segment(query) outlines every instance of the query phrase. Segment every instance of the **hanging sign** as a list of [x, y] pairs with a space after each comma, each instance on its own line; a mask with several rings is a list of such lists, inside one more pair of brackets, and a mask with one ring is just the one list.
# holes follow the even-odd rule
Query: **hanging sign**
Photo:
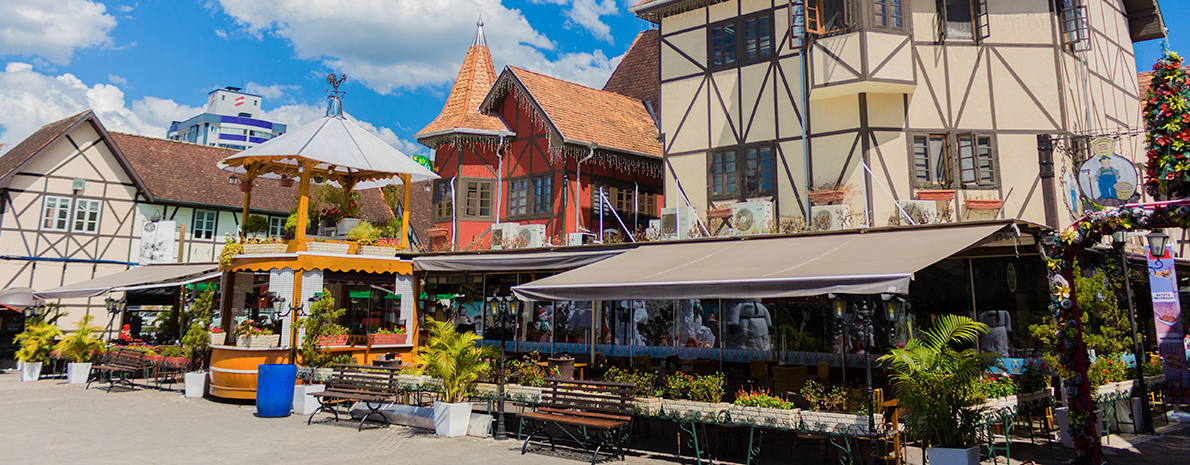
[[1100, 137], [1089, 142], [1091, 155], [1081, 166], [1078, 173], [1078, 185], [1081, 190], [1082, 210], [1101, 210], [1105, 207], [1113, 207], [1136, 202], [1140, 197], [1140, 192], [1137, 187], [1139, 176], [1136, 168], [1128, 159], [1114, 153], [1116, 140], [1106, 137]]
[[155, 263], [171, 263], [176, 261], [176, 252], [175, 231], [176, 225], [175, 221], [151, 221], [144, 223], [142, 234], [139, 264], [144, 265]]
[[1153, 257], [1146, 245], [1146, 254], [1148, 258], [1148, 270], [1151, 292], [1154, 323], [1159, 352], [1169, 388], [1171, 398], [1186, 398], [1190, 383], [1190, 373], [1187, 369], [1186, 352], [1183, 341], [1183, 330], [1176, 274], [1172, 254], [1172, 245], [1168, 245], [1161, 257]]

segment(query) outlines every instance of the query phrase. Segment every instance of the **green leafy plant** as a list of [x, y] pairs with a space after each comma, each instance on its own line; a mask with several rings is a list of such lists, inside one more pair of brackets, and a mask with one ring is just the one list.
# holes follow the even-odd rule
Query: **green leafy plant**
[[25, 331], [17, 335], [13, 341], [21, 346], [15, 355], [17, 360], [28, 363], [44, 362], [48, 360], [51, 352], [54, 347], [56, 337], [62, 335], [62, 331], [55, 325], [44, 320], [36, 319], [26, 325]]
[[655, 391], [656, 373], [651, 371], [627, 370], [612, 367], [604, 374], [604, 379], [612, 382], [633, 384], [635, 386], [633, 394], [634, 397], [649, 397], [653, 396]]
[[448, 403], [458, 403], [464, 401], [473, 388], [479, 377], [489, 371], [491, 367], [486, 360], [497, 356], [498, 352], [494, 346], [478, 346], [477, 341], [482, 339], [473, 332], [458, 332], [453, 321], [440, 322], [428, 319], [431, 335], [425, 346], [418, 347], [418, 356], [424, 361], [427, 374], [442, 379], [442, 385], [438, 388], [442, 401]]
[[[985, 400], [975, 388], [985, 370], [994, 364], [998, 357], [995, 353], [978, 354], [972, 347], [988, 329], [986, 325], [964, 316], [946, 314], [938, 316], [934, 326], [908, 342], [904, 348], [891, 348], [890, 353], [878, 359], [889, 367], [901, 406], [910, 412], [905, 419], [905, 426], [912, 435], [935, 447], [966, 448], [976, 444], [976, 425], [982, 413], [976, 406]], [[969, 347], [958, 352], [954, 347]]]
[[1049, 387], [1049, 375], [1041, 368], [1041, 364], [1033, 360], [1025, 366], [1021, 374], [1015, 376], [1020, 392], [1025, 393], [1029, 393], [1036, 392]]
[[300, 348], [300, 352], [303, 366], [318, 367], [326, 367], [331, 363], [333, 358], [327, 349], [319, 343], [319, 337], [347, 334], [347, 329], [335, 323], [346, 313], [346, 309], [334, 309], [335, 301], [329, 290], [324, 288], [318, 299], [310, 305], [310, 315], [302, 318], [299, 322], [299, 326], [305, 330], [305, 339]]
[[807, 380], [799, 392], [809, 405], [811, 410], [816, 410], [834, 412], [843, 412], [846, 410], [848, 395], [846, 388], [839, 386], [835, 386], [828, 390], [822, 385], [813, 380]]
[[365, 221], [362, 221], [347, 233], [347, 239], [355, 241], [361, 245], [373, 245], [380, 236], [380, 231], [369, 222]]
[[92, 353], [102, 350], [104, 346], [97, 334], [102, 328], [90, 325], [94, 318], [92, 315], [86, 315], [77, 322], [75, 331], [65, 337], [57, 343], [54, 349], [62, 356], [76, 363], [91, 361]]
[[244, 232], [249, 235], [257, 235], [267, 233], [269, 229], [269, 222], [267, 218], [261, 215], [257, 215], [253, 214], [248, 216], [247, 220], [244, 220], [243, 227]]
[[209, 347], [209, 340], [210, 328], [215, 302], [215, 292], [212, 287], [200, 292], [191, 307], [189, 312], [190, 326], [181, 341], [183, 346], [188, 348], [193, 352], [206, 351]]
[[794, 409], [795, 407], [793, 403], [771, 395], [767, 389], [762, 388], [749, 391], [742, 389], [737, 392], [734, 405], [749, 407], [755, 407], [779, 409]]
[[233, 261], [235, 256], [244, 254], [243, 246], [237, 242], [235, 238], [229, 236], [225, 241], [225, 245], [221, 251], [220, 250], [219, 261], [221, 270], [229, 270]]
[[991, 399], [1011, 396], [1017, 394], [1020, 390], [1016, 383], [1010, 376], [998, 375], [990, 375], [981, 378], [976, 384], [977, 394], [981, 397]]
[[345, 354], [340, 354], [331, 359], [330, 365], [341, 365], [339, 364], [348, 365], [352, 365], [355, 363], [353, 358], [349, 355]]
[[1087, 372], [1088, 377], [1092, 386], [1098, 386], [1112, 382], [1119, 382], [1131, 379], [1134, 374], [1134, 369], [1127, 367], [1125, 362], [1120, 359], [1118, 355], [1109, 355], [1105, 356], [1098, 356], [1090, 366]]
[[716, 403], [720, 401], [725, 392], [723, 387], [724, 375], [720, 373], [700, 376], [681, 373], [675, 373], [664, 377], [661, 391], [666, 398], [691, 400], [697, 402]]

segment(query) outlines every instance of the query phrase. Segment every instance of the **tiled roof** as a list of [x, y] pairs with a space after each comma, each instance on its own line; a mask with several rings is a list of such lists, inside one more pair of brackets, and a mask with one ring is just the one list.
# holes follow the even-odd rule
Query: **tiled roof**
[[[516, 78], [566, 142], [582, 145], [594, 144], [604, 149], [657, 158], [662, 157], [662, 146], [658, 139], [657, 130], [642, 101], [637, 99], [580, 85], [523, 69], [509, 66], [499, 80]], [[492, 104], [508, 95], [506, 90], [499, 95], [490, 95], [484, 104]]]
[[606, 83], [603, 90], [651, 103], [654, 113], [660, 109], [660, 96], [659, 29], [650, 29], [639, 33], [632, 45]]
[[411, 190], [410, 227], [418, 237], [422, 244], [428, 244], [430, 240], [428, 230], [435, 227], [431, 217], [433, 213], [432, 206], [432, 181], [413, 182]]
[[440, 114], [428, 125], [417, 133], [418, 140], [424, 143], [431, 142], [424, 139], [452, 129], [469, 132], [466, 130], [498, 132], [507, 130], [499, 118], [481, 113], [478, 108], [496, 80], [496, 75], [489, 49], [483, 45], [473, 45], [468, 50], [452, 89]]
[[73, 126], [91, 114], [91, 109], [80, 113], [45, 125], [0, 157], [0, 187], [7, 186], [12, 174], [23, 164], [29, 160]]
[[[228, 183], [231, 174], [218, 168], [216, 163], [238, 151], [229, 149], [121, 133], [111, 132], [113, 139], [158, 202], [188, 204], [237, 209], [242, 208], [244, 197], [238, 186]], [[281, 187], [278, 180], [257, 179], [252, 190], [252, 210], [280, 213], [287, 213], [296, 205], [297, 185], [287, 188]], [[386, 220], [391, 217], [384, 205], [379, 189], [361, 190], [361, 209], [365, 218], [373, 220]]]

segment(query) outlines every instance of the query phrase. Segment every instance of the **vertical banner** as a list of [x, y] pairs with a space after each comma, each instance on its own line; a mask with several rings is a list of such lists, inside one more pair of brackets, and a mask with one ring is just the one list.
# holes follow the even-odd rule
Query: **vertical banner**
[[1190, 373], [1187, 369], [1186, 352], [1183, 341], [1183, 331], [1177, 281], [1172, 254], [1172, 246], [1168, 246], [1161, 256], [1155, 258], [1146, 245], [1153, 312], [1159, 354], [1161, 358], [1168, 384], [1171, 398], [1188, 398], [1187, 391], [1190, 387]]
[[145, 222], [143, 226], [139, 264], [144, 265], [155, 263], [171, 263], [176, 261], [176, 253], [177, 249], [175, 240], [176, 232], [176, 221], [157, 221], [155, 222]]

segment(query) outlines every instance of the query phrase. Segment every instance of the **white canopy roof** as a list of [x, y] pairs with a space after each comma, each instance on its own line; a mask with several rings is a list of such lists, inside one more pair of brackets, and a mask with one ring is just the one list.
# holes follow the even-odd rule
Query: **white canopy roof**
[[152, 283], [168, 282], [167, 286], [178, 286], [195, 281], [176, 282], [181, 278], [200, 276], [202, 280], [218, 278], [218, 273], [214, 273], [218, 265], [214, 263], [185, 263], [183, 264], [154, 264], [132, 268], [128, 270], [101, 277], [48, 290], [34, 293], [36, 297], [47, 300], [71, 298], [82, 298], [99, 296], [117, 288], [126, 288], [121, 290], [136, 290], [132, 287]]
[[299, 158], [315, 162], [314, 171], [328, 171], [347, 176], [357, 176], [372, 173], [380, 175], [359, 183], [355, 188], [360, 189], [400, 183], [396, 176], [382, 176], [388, 173], [410, 175], [413, 182], [435, 179], [439, 176], [400, 151], [365, 130], [357, 124], [341, 116], [326, 116], [290, 132], [224, 159], [219, 165], [222, 169], [243, 174], [247, 172], [242, 165], [259, 160], [271, 160], [274, 164], [291, 165], [296, 174]]

